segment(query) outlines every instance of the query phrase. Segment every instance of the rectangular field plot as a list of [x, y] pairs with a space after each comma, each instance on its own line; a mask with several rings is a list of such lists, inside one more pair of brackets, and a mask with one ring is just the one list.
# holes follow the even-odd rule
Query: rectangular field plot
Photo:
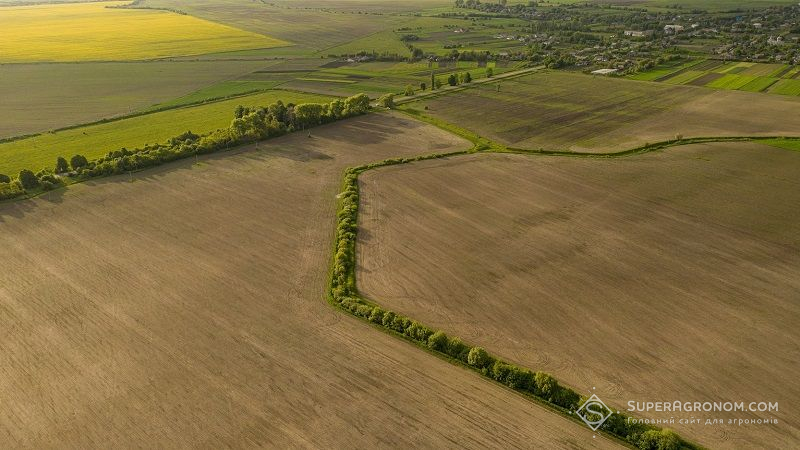
[[0, 41], [0, 62], [79, 61], [114, 60], [137, 60], [281, 46], [287, 43], [266, 36], [189, 16], [162, 10], [119, 8], [129, 2], [99, 2], [68, 4], [0, 7], [0, 27], [3, 37]]
[[782, 79], [775, 83], [769, 90], [770, 93], [780, 94], [785, 95], [800, 96], [800, 79]]
[[796, 95], [791, 88], [776, 88], [772, 86], [787, 86], [780, 83], [780, 79], [789, 79], [797, 73], [798, 68], [784, 64], [771, 64], [744, 62], [725, 62], [717, 60], [708, 60], [700, 62], [687, 63], [677, 68], [671, 68], [667, 66], [660, 66], [650, 71], [633, 75], [627, 78], [646, 81], [656, 81], [676, 85], [682, 85], [703, 86], [716, 89], [749, 91], [750, 92], [766, 92], [775, 94]]
[[791, 136], [800, 134], [800, 115], [785, 114], [800, 107], [800, 100], [791, 97], [762, 95], [751, 93], [652, 83], [560, 72], [545, 72], [491, 84], [477, 85], [458, 93], [409, 104], [409, 108], [470, 130], [513, 148], [602, 152], [617, 152], [650, 143], [673, 139], [679, 134], [685, 137], [750, 135]]

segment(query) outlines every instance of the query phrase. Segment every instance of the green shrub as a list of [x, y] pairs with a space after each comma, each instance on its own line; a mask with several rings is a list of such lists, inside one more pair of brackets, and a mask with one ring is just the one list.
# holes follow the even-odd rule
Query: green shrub
[[27, 169], [23, 169], [19, 174], [18, 178], [22, 188], [26, 190], [33, 189], [39, 186], [40, 183], [39, 180], [33, 172]]
[[69, 165], [67, 161], [64, 157], [59, 156], [57, 159], [55, 167], [55, 172], [58, 173], [65, 173], [69, 171]]
[[385, 313], [380, 307], [375, 306], [370, 313], [369, 318], [370, 321], [374, 323], [381, 324], [382, 324], [383, 317]]
[[76, 154], [71, 158], [70, 163], [73, 169], [77, 170], [81, 168], [86, 167], [88, 164], [87, 158], [85, 156], [78, 154]]
[[677, 434], [668, 429], [663, 429], [661, 430], [648, 430], [641, 434], [636, 440], [635, 445], [642, 450], [680, 450], [682, 446], [681, 441]]
[[464, 362], [467, 362], [467, 356], [470, 349], [467, 345], [463, 343], [459, 337], [452, 337], [449, 341], [446, 349], [447, 354], [454, 358], [458, 359]]
[[489, 361], [489, 355], [483, 348], [479, 347], [472, 347], [469, 352], [467, 361], [469, 365], [478, 368], [483, 368], [488, 365]]
[[395, 313], [391, 311], [387, 311], [383, 316], [382, 320], [382, 324], [384, 327], [391, 328], [396, 317]]
[[11, 178], [8, 176], [4, 174], [0, 174], [0, 183], [9, 183], [11, 182]]
[[437, 331], [428, 338], [428, 347], [434, 350], [442, 352], [446, 352], [449, 341], [447, 336], [443, 331]]
[[558, 382], [553, 377], [546, 373], [542, 372], [536, 372], [534, 376], [535, 386], [535, 393], [545, 399], [549, 401], [556, 395], [559, 387]]
[[15, 198], [24, 195], [25, 193], [21, 186], [18, 182], [7, 182], [5, 183], [0, 183], [0, 200], [6, 200]]
[[394, 100], [394, 94], [390, 93], [389, 93], [382, 96], [378, 99], [378, 104], [386, 108], [394, 108], [395, 105]]

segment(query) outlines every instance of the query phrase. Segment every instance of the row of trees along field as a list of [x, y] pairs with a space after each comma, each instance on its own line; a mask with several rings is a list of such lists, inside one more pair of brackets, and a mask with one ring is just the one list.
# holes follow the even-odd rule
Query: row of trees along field
[[234, 118], [230, 126], [204, 135], [198, 135], [189, 131], [173, 138], [162, 144], [146, 145], [142, 148], [130, 150], [123, 148], [91, 161], [81, 155], [75, 155], [68, 161], [63, 157], [58, 158], [53, 169], [48, 168], [35, 173], [30, 170], [22, 170], [15, 179], [0, 173], [0, 200], [15, 198], [39, 190], [50, 190], [64, 184], [63, 177], [68, 176], [77, 180], [135, 171], [195, 155], [206, 154], [240, 145], [262, 140], [368, 112], [370, 105], [368, 96], [363, 93], [344, 99], [338, 99], [326, 104], [314, 103], [296, 104], [285, 104], [280, 101], [266, 107], [255, 108], [237, 107], [234, 113]]
[[[392, 159], [348, 169], [345, 174], [344, 185], [339, 207], [335, 251], [329, 289], [330, 299], [344, 310], [402, 336], [446, 357], [459, 362], [504, 385], [545, 402], [562, 412], [574, 412], [585, 399], [569, 387], [562, 386], [549, 374], [520, 367], [491, 356], [484, 348], [468, 346], [459, 337], [451, 337], [440, 330], [433, 330], [418, 322], [365, 301], [358, 295], [355, 282], [355, 248], [359, 202], [358, 175], [363, 172], [374, 168], [422, 160], [450, 156], [458, 153], [421, 156], [414, 158]], [[682, 439], [673, 431], [627, 420], [625, 415], [618, 413], [610, 416], [600, 428], [642, 450], [661, 450], [698, 449], [695, 445]]]
[[[446, 79], [447, 84], [451, 86], [456, 86], [463, 83], [472, 83], [472, 76], [469, 71], [463, 73], [451, 73]], [[395, 105], [394, 101], [395, 95], [394, 93], [389, 93], [380, 97], [378, 100], [378, 105], [388, 108], [393, 108]], [[431, 84], [430, 89], [433, 90], [440, 89], [444, 84], [441, 78], [436, 78], [432, 72], [431, 77]], [[403, 92], [403, 96], [413, 96], [415, 92], [413, 85], [407, 85]], [[429, 86], [423, 81], [419, 86], [420, 91], [425, 91]], [[493, 72], [491, 68], [486, 68], [486, 76], [490, 78], [493, 76]]]

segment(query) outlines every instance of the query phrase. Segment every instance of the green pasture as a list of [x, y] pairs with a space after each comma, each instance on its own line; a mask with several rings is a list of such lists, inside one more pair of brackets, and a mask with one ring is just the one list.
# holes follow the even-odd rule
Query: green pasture
[[37, 171], [42, 168], [53, 166], [58, 156], [70, 157], [75, 154], [82, 154], [90, 159], [99, 157], [111, 151], [123, 148], [135, 148], [150, 144], [159, 143], [184, 132], [206, 133], [229, 125], [233, 118], [234, 110], [238, 105], [249, 106], [265, 106], [279, 100], [296, 103], [303, 102], [329, 102], [331, 97], [311, 94], [274, 90], [256, 94], [222, 101], [152, 113], [105, 123], [76, 128], [0, 144], [0, 173], [15, 174], [26, 168]]

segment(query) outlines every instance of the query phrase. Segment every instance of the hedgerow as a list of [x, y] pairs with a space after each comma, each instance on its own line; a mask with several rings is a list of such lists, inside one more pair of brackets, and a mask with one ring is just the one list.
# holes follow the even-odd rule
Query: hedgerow
[[58, 175], [48, 168], [35, 174], [30, 170], [22, 170], [16, 179], [0, 178], [0, 200], [10, 199], [41, 190], [49, 190], [64, 184], [64, 176], [80, 181], [96, 177], [121, 174], [140, 170], [192, 156], [207, 154], [244, 144], [255, 142], [342, 119], [366, 113], [370, 108], [368, 95], [359, 94], [343, 100], [339, 99], [327, 104], [310, 103], [285, 105], [280, 101], [266, 107], [258, 108], [237, 107], [230, 126], [204, 135], [197, 135], [189, 131], [173, 138], [162, 144], [150, 145], [131, 150], [123, 148], [91, 161], [80, 155], [72, 156], [68, 167], [66, 158], [58, 157], [54, 166]]
[[[452, 337], [440, 330], [434, 330], [412, 319], [382, 308], [359, 296], [356, 286], [355, 272], [357, 227], [359, 202], [359, 190], [358, 177], [361, 173], [375, 168], [467, 153], [466, 151], [444, 154], [435, 154], [411, 158], [391, 159], [346, 169], [339, 200], [333, 262], [330, 276], [329, 299], [335, 306], [428, 349], [436, 354], [470, 368], [491, 379], [525, 395], [547, 404], [558, 411], [567, 414], [574, 413], [586, 399], [570, 388], [562, 385], [549, 374], [524, 368], [495, 357], [482, 348], [466, 344], [457, 337]], [[651, 425], [629, 421], [625, 415], [617, 413], [611, 416], [600, 429], [643, 450], [657, 449], [672, 450], [701, 448], [686, 441], [670, 430], [663, 430]]]

